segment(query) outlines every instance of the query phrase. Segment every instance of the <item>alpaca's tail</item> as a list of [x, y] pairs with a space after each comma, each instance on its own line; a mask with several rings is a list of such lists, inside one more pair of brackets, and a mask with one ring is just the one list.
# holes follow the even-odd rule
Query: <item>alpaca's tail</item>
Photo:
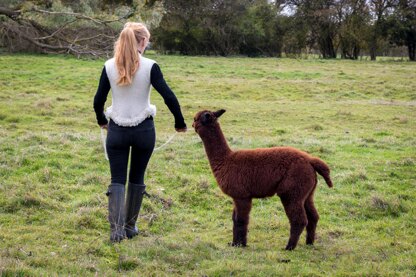
[[321, 160], [317, 158], [311, 158], [310, 162], [313, 167], [324, 179], [329, 187], [333, 187], [332, 181], [330, 177], [330, 170], [326, 163]]

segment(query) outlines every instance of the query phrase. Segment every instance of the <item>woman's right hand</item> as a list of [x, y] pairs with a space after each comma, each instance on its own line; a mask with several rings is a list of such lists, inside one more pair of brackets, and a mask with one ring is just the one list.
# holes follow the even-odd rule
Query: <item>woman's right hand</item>
[[100, 125], [100, 128], [104, 129], [108, 131], [108, 124], [103, 124], [105, 125]]

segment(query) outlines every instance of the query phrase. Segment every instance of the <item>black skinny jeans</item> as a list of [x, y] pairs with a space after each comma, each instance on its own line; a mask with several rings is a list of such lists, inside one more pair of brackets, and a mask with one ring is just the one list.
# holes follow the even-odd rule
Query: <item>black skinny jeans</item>
[[154, 149], [156, 136], [155, 133], [153, 118], [149, 117], [137, 126], [131, 127], [123, 127], [118, 125], [111, 120], [109, 121], [108, 134], [106, 144], [110, 165], [111, 175], [111, 183], [116, 183], [125, 185], [127, 180], [127, 170], [130, 150], [131, 148], [131, 156], [129, 176], [129, 182], [136, 184], [144, 184], [144, 176], [147, 165]]

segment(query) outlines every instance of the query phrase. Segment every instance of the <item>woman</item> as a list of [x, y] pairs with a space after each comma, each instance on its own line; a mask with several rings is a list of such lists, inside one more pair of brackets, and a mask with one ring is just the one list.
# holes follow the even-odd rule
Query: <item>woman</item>
[[[160, 93], [175, 119], [175, 128], [177, 132], [185, 132], [187, 128], [177, 98], [166, 83], [159, 67], [155, 61], [142, 56], [150, 38], [150, 34], [145, 25], [138, 23], [126, 23], [115, 44], [114, 57], [106, 62], [102, 72], [97, 92], [94, 99], [94, 108], [99, 126], [108, 130], [107, 143], [107, 151], [110, 163], [111, 181], [107, 194], [109, 201], [110, 240], [117, 243], [126, 237], [131, 238], [139, 234], [136, 226], [136, 222], [145, 190], [144, 177], [145, 171], [155, 145], [155, 132], [153, 118], [156, 113], [156, 107], [150, 104], [150, 91], [152, 86]], [[112, 91], [112, 106], [104, 112], [104, 107], [110, 87]], [[125, 202], [125, 186], [127, 179], [127, 168], [130, 153], [131, 158], [127, 196]]]

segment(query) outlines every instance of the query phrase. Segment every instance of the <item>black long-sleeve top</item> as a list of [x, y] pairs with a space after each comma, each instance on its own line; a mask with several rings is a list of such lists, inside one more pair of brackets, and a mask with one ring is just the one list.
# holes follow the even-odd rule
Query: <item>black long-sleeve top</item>
[[[158, 64], [154, 63], [151, 69], [151, 84], [158, 92], [163, 98], [165, 103], [171, 112], [174, 116], [175, 120], [175, 125], [174, 127], [179, 129], [186, 128], [186, 124], [183, 117], [179, 103], [174, 93], [169, 87], [164, 79], [163, 75]], [[104, 113], [104, 105], [111, 87], [106, 71], [105, 66], [102, 71], [100, 79], [98, 88], [96, 94], [94, 98], [94, 108], [96, 115], [97, 121], [99, 125], [104, 125], [108, 123], [108, 121]]]

